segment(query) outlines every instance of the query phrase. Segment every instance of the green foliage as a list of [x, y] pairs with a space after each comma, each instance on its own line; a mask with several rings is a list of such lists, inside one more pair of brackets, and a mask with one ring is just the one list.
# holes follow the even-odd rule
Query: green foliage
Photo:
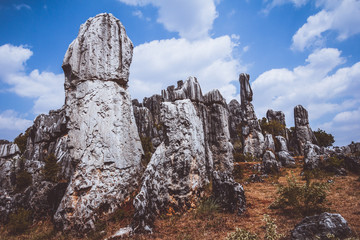
[[233, 154], [234, 158], [234, 162], [251, 162], [258, 161], [258, 159], [251, 154], [250, 153], [242, 154], [244, 153], [234, 152]]
[[285, 126], [279, 122], [277, 121], [273, 121], [267, 122], [267, 120], [264, 116], [259, 122], [263, 134], [265, 135], [266, 133], [271, 134], [273, 135], [271, 136], [281, 136], [285, 137]]
[[14, 189], [18, 192], [20, 192], [22, 191], [32, 184], [32, 178], [31, 174], [26, 171], [25, 168], [25, 159], [21, 157], [19, 165], [19, 170], [16, 175], [16, 189]]
[[8, 225], [7, 223], [7, 227], [8, 229], [10, 234], [14, 234], [15, 235], [23, 233], [30, 227], [31, 223], [31, 212], [22, 208], [19, 208], [16, 213], [14, 213], [10, 214], [9, 219], [10, 219]]
[[277, 240], [285, 237], [283, 236], [285, 235], [277, 233], [277, 225], [276, 225], [274, 220], [268, 215], [265, 214], [263, 220], [265, 223], [265, 230], [266, 230], [264, 239], [269, 240]]
[[299, 214], [306, 216], [322, 212], [326, 210], [325, 204], [327, 203], [326, 199], [328, 190], [328, 184], [326, 183], [311, 182], [308, 177], [305, 184], [299, 184], [293, 175], [287, 179], [287, 185], [279, 185], [278, 192], [277, 191], [278, 197], [270, 206], [270, 208], [279, 208], [285, 211], [291, 211], [292, 213]]
[[258, 239], [257, 235], [250, 232], [249, 231], [237, 228], [236, 228], [235, 232], [229, 233], [225, 239], [226, 240], [256, 240]]
[[326, 162], [325, 163], [325, 167], [329, 169], [334, 168], [338, 169], [339, 168], [344, 167], [344, 159], [339, 159], [339, 158], [335, 156], [331, 156], [333, 157], [328, 158]]
[[29, 135], [30, 131], [30, 128], [28, 128], [23, 135], [23, 133], [19, 133], [21, 134], [19, 135], [14, 139], [14, 143], [18, 146], [21, 153], [22, 154], [24, 153], [26, 149], [27, 139]]
[[154, 151], [154, 150], [151, 139], [150, 137], [145, 137], [141, 136], [140, 139], [141, 139], [141, 143], [143, 148], [144, 154], [142, 157], [142, 164], [145, 168], [147, 165], [150, 161], [152, 154]]
[[335, 141], [334, 138], [335, 137], [331, 134], [326, 133], [325, 131], [318, 128], [318, 130], [313, 132], [318, 142], [318, 145], [321, 147], [325, 147], [332, 146]]
[[44, 177], [44, 180], [53, 182], [57, 182], [58, 180], [58, 175], [60, 168], [59, 164], [57, 163], [57, 159], [55, 155], [54, 154], [50, 154], [46, 157], [45, 161], [45, 165], [43, 169], [42, 168], [42, 173]]
[[198, 207], [196, 211], [195, 217], [200, 217], [201, 219], [208, 218], [213, 218], [215, 214], [219, 212], [220, 208], [220, 206], [216, 200], [210, 197], [202, 201]]

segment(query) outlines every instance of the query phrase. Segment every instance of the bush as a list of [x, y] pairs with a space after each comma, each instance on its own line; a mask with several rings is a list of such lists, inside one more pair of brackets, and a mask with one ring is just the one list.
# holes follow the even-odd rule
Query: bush
[[325, 147], [332, 146], [335, 141], [333, 135], [331, 134], [326, 133], [325, 131], [318, 128], [318, 130], [313, 132], [317, 140], [319, 146], [321, 147]]
[[259, 122], [261, 128], [264, 135], [267, 133], [270, 134], [272, 134], [272, 136], [281, 136], [285, 137], [285, 126], [279, 122], [277, 121], [273, 121], [267, 122], [267, 120], [264, 116]]
[[8, 224], [7, 226], [10, 234], [14, 234], [15, 235], [23, 233], [30, 227], [31, 221], [31, 215], [30, 211], [21, 208], [19, 209], [18, 209], [16, 213], [14, 213], [10, 214], [9, 219], [10, 219]]
[[206, 217], [211, 218], [213, 218], [215, 214], [219, 212], [220, 208], [220, 206], [216, 200], [210, 197], [210, 198], [203, 200], [198, 207], [196, 211], [195, 217], [206, 218]]
[[235, 232], [229, 233], [225, 239], [226, 240], [256, 240], [258, 239], [257, 235], [250, 232], [249, 231], [237, 228], [236, 228]]
[[25, 170], [25, 162], [24, 158], [21, 158], [20, 161], [19, 171], [17, 173], [15, 178], [16, 180], [16, 189], [14, 189], [18, 192], [20, 192], [24, 190], [29, 186], [32, 184], [32, 175]]
[[277, 240], [283, 238], [284, 236], [283, 234], [279, 234], [277, 231], [277, 225], [276, 225], [274, 220], [270, 218], [270, 216], [265, 214], [263, 220], [265, 223], [265, 230], [266, 230], [264, 239], [269, 240]]
[[53, 182], [57, 182], [58, 180], [58, 175], [60, 168], [59, 164], [57, 163], [57, 159], [55, 155], [54, 154], [50, 154], [46, 157], [45, 161], [45, 165], [43, 169], [42, 168], [42, 173], [44, 177], [44, 180]]
[[234, 162], [251, 162], [258, 161], [258, 159], [251, 154], [250, 153], [242, 154], [244, 153], [234, 152], [233, 155], [234, 158]]
[[19, 133], [21, 134], [19, 135], [14, 139], [14, 143], [18, 146], [21, 153], [22, 154], [24, 153], [26, 149], [27, 139], [29, 135], [30, 131], [30, 128], [28, 128], [23, 135], [23, 133]]
[[279, 185], [278, 192], [277, 191], [278, 197], [270, 206], [270, 208], [279, 208], [285, 211], [291, 211], [296, 214], [301, 214], [306, 216], [322, 212], [326, 210], [325, 204], [327, 203], [326, 199], [328, 190], [328, 184], [324, 183], [310, 182], [309, 178], [306, 179], [306, 183], [302, 185], [297, 183], [296, 179], [293, 175], [287, 179], [287, 185]]

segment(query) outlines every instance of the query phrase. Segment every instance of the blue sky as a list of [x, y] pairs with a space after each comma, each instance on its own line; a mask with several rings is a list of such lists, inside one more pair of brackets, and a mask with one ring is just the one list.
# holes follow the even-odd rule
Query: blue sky
[[313, 129], [321, 128], [335, 135], [336, 145], [346, 145], [353, 141], [360, 141], [360, 0], [165, 0], [66, 0], [60, 1], [38, 0], [0, 0], [0, 139], [11, 140], [31, 125], [37, 115], [62, 106], [64, 102], [64, 78], [61, 67], [62, 61], [68, 46], [77, 35], [80, 24], [99, 13], [108, 12], [120, 19], [135, 46], [130, 75], [129, 90], [132, 97], [140, 99], [158, 93], [164, 88], [190, 76], [197, 76], [204, 93], [215, 88], [219, 89], [229, 102], [233, 98], [239, 99], [238, 75], [242, 72], [249, 72], [254, 93], [254, 105], [258, 118], [264, 117], [267, 109], [281, 110], [285, 112], [288, 127], [293, 126], [293, 107], [301, 103], [309, 111], [310, 123]]

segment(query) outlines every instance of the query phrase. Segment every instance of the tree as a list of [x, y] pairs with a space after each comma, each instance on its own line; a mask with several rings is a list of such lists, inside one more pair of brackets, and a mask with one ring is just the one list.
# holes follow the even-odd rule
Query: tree
[[318, 130], [313, 132], [318, 142], [318, 145], [321, 147], [325, 147], [332, 146], [335, 141], [333, 135], [331, 134], [326, 133], [325, 131], [318, 128]]
[[259, 122], [263, 134], [265, 135], [266, 133], [271, 134], [274, 136], [284, 136], [285, 134], [285, 126], [278, 121], [271, 121], [267, 122], [267, 120], [264, 116]]
[[46, 181], [57, 182], [58, 178], [58, 173], [60, 169], [60, 166], [58, 165], [56, 156], [52, 153], [53, 154], [49, 154], [45, 160], [45, 165], [42, 172]]
[[21, 134], [19, 135], [14, 139], [14, 143], [18, 146], [21, 153], [22, 154], [24, 153], [26, 149], [27, 139], [29, 135], [30, 131], [30, 128], [28, 128], [23, 135], [23, 133], [19, 133]]

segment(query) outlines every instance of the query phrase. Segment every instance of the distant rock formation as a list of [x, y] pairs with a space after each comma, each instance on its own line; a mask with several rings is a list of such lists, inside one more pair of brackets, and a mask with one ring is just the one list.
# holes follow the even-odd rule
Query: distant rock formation
[[65, 75], [65, 110], [67, 119], [68, 137], [67, 143], [72, 162], [76, 165], [68, 187], [54, 217], [55, 222], [65, 230], [76, 229], [82, 231], [94, 229], [96, 219], [104, 213], [111, 213], [121, 205], [137, 187], [141, 166], [142, 147], [135, 122], [131, 99], [127, 89], [127, 84], [132, 56], [133, 44], [127, 36], [124, 27], [119, 20], [110, 14], [101, 14], [87, 20], [80, 28], [79, 35], [70, 45], [64, 58], [63, 67]]

